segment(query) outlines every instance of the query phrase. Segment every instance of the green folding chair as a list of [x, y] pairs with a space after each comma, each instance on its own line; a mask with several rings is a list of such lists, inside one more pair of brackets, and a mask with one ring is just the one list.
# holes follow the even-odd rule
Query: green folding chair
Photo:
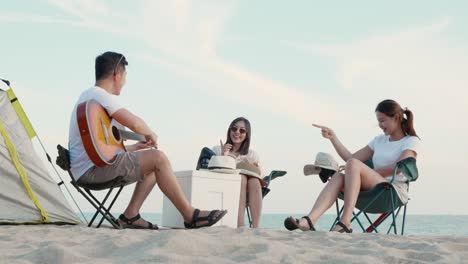
[[[418, 171], [415, 158], [410, 157], [402, 160], [396, 164], [393, 172], [393, 176], [390, 181], [378, 184], [370, 190], [360, 192], [355, 206], [358, 212], [353, 214], [351, 222], [356, 221], [359, 225], [363, 232], [374, 232], [379, 233], [378, 228], [385, 220], [391, 216], [391, 222], [386, 233], [388, 234], [393, 230], [393, 234], [398, 234], [396, 222], [402, 208], [403, 208], [403, 214], [401, 224], [401, 235], [403, 235], [405, 226], [407, 203], [402, 202], [392, 184], [399, 169], [406, 178], [409, 183], [417, 180], [418, 176]], [[335, 203], [336, 205], [337, 216], [330, 230], [334, 227], [339, 220], [343, 209], [343, 205], [340, 209], [338, 200], [344, 200], [344, 193], [341, 192], [338, 197]], [[366, 229], [359, 218], [363, 214], [369, 223], [369, 225]], [[376, 219], [372, 220], [369, 214], [381, 214]], [[371, 161], [367, 161], [366, 164], [373, 169], [373, 165]]]
[[[262, 200], [270, 191], [269, 184], [270, 186], [271, 181], [279, 177], [281, 177], [287, 174], [287, 172], [286, 171], [272, 170], [269, 175], [264, 177], [263, 179], [267, 184], [266, 186], [262, 187]], [[248, 197], [248, 193], [246, 193], [246, 210], [250, 227], [252, 227], [252, 221], [250, 213]]]

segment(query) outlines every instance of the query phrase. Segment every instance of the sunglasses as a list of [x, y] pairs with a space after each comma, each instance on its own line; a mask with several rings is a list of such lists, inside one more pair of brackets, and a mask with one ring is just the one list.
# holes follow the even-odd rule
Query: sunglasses
[[244, 128], [239, 128], [236, 126], [232, 126], [231, 128], [230, 126], [230, 131], [235, 133], [235, 132], [239, 131], [240, 134], [244, 134], [248, 131]]

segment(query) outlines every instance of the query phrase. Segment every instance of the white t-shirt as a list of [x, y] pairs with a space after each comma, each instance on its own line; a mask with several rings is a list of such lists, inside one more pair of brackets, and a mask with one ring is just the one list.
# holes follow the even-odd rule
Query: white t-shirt
[[113, 114], [123, 107], [121, 105], [117, 100], [117, 96], [109, 93], [100, 87], [95, 86], [83, 91], [73, 109], [70, 121], [69, 134], [69, 139], [68, 148], [70, 152], [70, 157], [71, 171], [76, 181], [88, 170], [94, 165], [88, 156], [84, 148], [81, 137], [79, 132], [77, 119], [76, 115], [77, 107], [79, 104], [88, 100], [93, 99], [100, 103], [103, 108], [105, 108], [109, 115]]
[[[390, 165], [396, 163], [403, 151], [407, 150], [411, 150], [418, 154], [420, 147], [420, 138], [413, 136], [406, 136], [401, 139], [397, 141], [389, 141], [389, 136], [383, 135], [379, 135], [372, 140], [368, 145], [372, 149], [374, 153], [372, 159], [373, 164], [376, 169]], [[402, 174], [398, 174], [395, 179], [395, 181], [401, 181], [406, 182], [406, 178]], [[389, 181], [393, 175], [385, 175]]]

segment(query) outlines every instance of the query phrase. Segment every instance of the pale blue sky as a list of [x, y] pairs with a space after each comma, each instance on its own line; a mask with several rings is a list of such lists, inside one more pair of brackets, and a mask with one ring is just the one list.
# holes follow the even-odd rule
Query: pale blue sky
[[[201, 147], [214, 145], [224, 138], [228, 124], [236, 116], [247, 116], [253, 125], [253, 146], [260, 155], [265, 170], [278, 169], [288, 170], [287, 176], [272, 183], [272, 190], [264, 204], [264, 211], [270, 213], [307, 213], [323, 185], [317, 177], [303, 177], [302, 166], [314, 160], [316, 152], [325, 151], [337, 156], [330, 144], [309, 124], [316, 122], [332, 127], [348, 148], [353, 151], [363, 146], [380, 133], [373, 110], [381, 99], [392, 98], [414, 111], [416, 130], [422, 139], [424, 148], [419, 157], [420, 179], [411, 186], [410, 213], [468, 213], [464, 195], [468, 180], [466, 176], [468, 150], [466, 110], [468, 78], [468, 22], [466, 1], [277, 1], [91, 1], [66, 0], [32, 1], [2, 1], [0, 5], [0, 78], [9, 79], [49, 152], [55, 156], [55, 144], [66, 144], [70, 113], [79, 93], [94, 83], [94, 58], [103, 51], [112, 50], [124, 53], [129, 61], [127, 84], [121, 96], [122, 102], [132, 111], [146, 119], [160, 137], [160, 145], [170, 158], [175, 170], [193, 169]], [[157, 190], [145, 206], [144, 211], [159, 212], [162, 206], [161, 194]]]

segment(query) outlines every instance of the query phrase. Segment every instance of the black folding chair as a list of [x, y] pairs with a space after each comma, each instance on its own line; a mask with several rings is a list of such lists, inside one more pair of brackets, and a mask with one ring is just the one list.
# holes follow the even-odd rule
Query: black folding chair
[[[124, 180], [122, 176], [119, 176], [112, 180], [107, 182], [96, 184], [84, 184], [76, 182], [70, 170], [70, 159], [68, 150], [60, 145], [57, 145], [58, 155], [56, 162], [63, 170], [67, 171], [71, 179], [71, 183], [75, 188], [96, 210], [87, 227], [91, 227], [99, 213], [102, 217], [96, 227], [99, 228], [105, 219], [116, 229], [121, 229], [119, 222], [111, 213], [110, 211], [125, 185], [130, 184]], [[97, 199], [93, 194], [92, 191], [100, 191], [108, 189], [107, 193], [102, 200]], [[114, 189], [117, 189], [117, 193], [111, 198], [111, 195]], [[110, 205], [106, 206], [106, 203], [110, 197], [111, 199]]]
[[[262, 187], [262, 200], [271, 190], [269, 187], [270, 184], [272, 180], [273, 180], [276, 178], [281, 177], [287, 174], [287, 172], [286, 171], [272, 170], [269, 175], [264, 177], [263, 180], [267, 183], [266, 186]], [[250, 212], [248, 197], [248, 193], [247, 191], [246, 198], [246, 208], [249, 224], [250, 227], [252, 227], [252, 221], [251, 217]]]

